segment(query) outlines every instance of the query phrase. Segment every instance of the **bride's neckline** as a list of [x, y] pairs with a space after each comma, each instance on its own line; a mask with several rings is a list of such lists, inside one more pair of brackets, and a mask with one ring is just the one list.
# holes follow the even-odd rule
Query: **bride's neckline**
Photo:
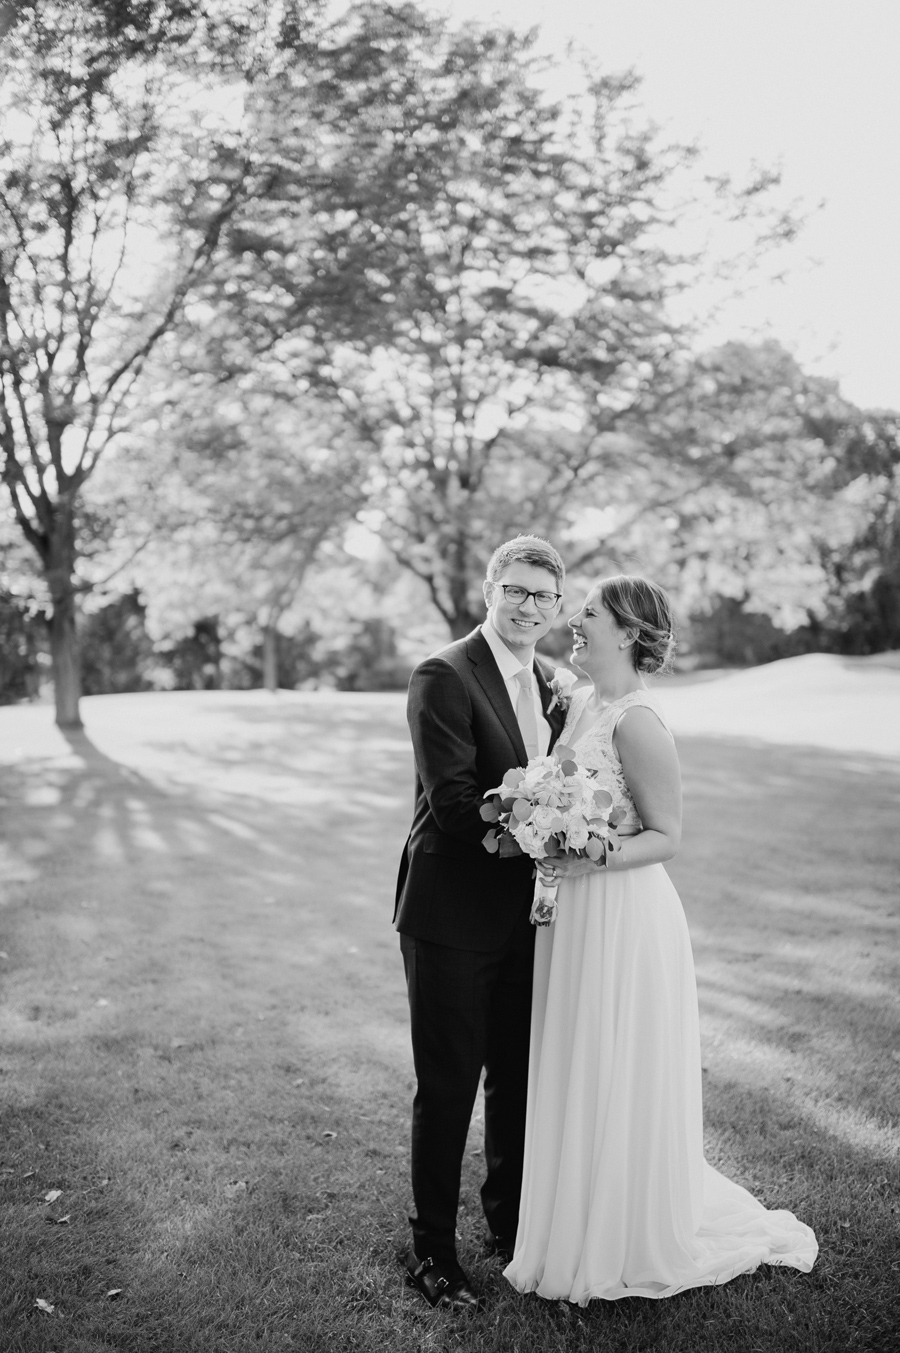
[[573, 743], [592, 729], [609, 709], [636, 694], [645, 692], [647, 688], [642, 686], [625, 693], [621, 696], [614, 699], [604, 701], [592, 710], [589, 709], [592, 693], [590, 686], [583, 688], [587, 693], [587, 697], [582, 705], [571, 731], [571, 739]]
[[[610, 707], [636, 694], [642, 693], [647, 691], [647, 687], [640, 686], [629, 691], [618, 697], [610, 699], [602, 699], [595, 704], [595, 712], [598, 716]], [[589, 687], [581, 688], [587, 692], [587, 698], [582, 709], [582, 713], [586, 712], [590, 704], [593, 693]]]

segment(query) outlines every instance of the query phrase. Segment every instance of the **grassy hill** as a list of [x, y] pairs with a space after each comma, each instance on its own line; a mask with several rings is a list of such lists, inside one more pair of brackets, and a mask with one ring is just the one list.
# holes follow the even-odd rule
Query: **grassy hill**
[[473, 1124], [465, 1173], [460, 1249], [489, 1306], [479, 1322], [449, 1322], [405, 1289], [394, 1255], [407, 1238], [409, 1108], [413, 1083], [400, 955], [390, 923], [394, 876], [412, 799], [412, 771], [402, 696], [377, 694], [216, 692], [95, 697], [84, 701], [85, 734], [63, 737], [45, 706], [0, 708], [0, 982], [0, 1194], [0, 1347], [12, 1353], [373, 1350], [679, 1350], [888, 1352], [899, 1324], [897, 1248], [900, 1073], [897, 880], [900, 861], [900, 669], [818, 656], [660, 689], [682, 753], [686, 793], [686, 839], [671, 869], [689, 917], [700, 981], [708, 1157], [772, 1206], [787, 1206], [816, 1228], [822, 1253], [811, 1275], [769, 1269], [664, 1302], [596, 1303], [585, 1310], [515, 1295], [481, 1252], [479, 1122]]

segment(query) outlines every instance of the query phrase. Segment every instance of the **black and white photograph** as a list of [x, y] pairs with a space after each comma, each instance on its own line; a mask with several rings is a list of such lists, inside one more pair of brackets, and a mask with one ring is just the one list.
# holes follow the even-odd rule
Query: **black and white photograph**
[[900, 11], [890, 0], [0, 0], [0, 1350], [4, 1353], [896, 1353], [900, 1340]]

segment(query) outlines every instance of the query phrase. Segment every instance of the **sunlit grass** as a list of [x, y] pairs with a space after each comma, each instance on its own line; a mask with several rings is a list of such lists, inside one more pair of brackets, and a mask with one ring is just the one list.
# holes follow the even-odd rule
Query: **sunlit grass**
[[450, 1322], [406, 1289], [394, 1255], [406, 1239], [409, 1104], [412, 1082], [401, 964], [390, 920], [396, 859], [406, 829], [412, 784], [402, 699], [393, 696], [224, 694], [107, 698], [85, 702], [87, 737], [64, 742], [42, 709], [0, 709], [0, 791], [7, 823], [0, 872], [0, 968], [2, 974], [0, 1348], [11, 1353], [321, 1350], [510, 1350], [859, 1351], [889, 1353], [900, 1321], [897, 914], [899, 766], [887, 758], [705, 738], [681, 739], [687, 802], [686, 841], [672, 869], [690, 920], [701, 994], [708, 1156], [771, 1206], [789, 1207], [817, 1230], [822, 1253], [811, 1275], [772, 1269], [662, 1302], [595, 1303], [585, 1310], [515, 1295], [480, 1251], [478, 1124], [466, 1159], [460, 1253], [489, 1302], [480, 1322]]

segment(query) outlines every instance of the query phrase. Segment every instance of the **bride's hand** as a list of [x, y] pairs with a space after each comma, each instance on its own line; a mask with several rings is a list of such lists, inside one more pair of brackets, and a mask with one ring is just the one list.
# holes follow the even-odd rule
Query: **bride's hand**
[[559, 882], [562, 877], [575, 877], [594, 872], [603, 867], [602, 861], [596, 862], [587, 857], [565, 856], [558, 856], [537, 861], [536, 865], [545, 884], [551, 885]]

